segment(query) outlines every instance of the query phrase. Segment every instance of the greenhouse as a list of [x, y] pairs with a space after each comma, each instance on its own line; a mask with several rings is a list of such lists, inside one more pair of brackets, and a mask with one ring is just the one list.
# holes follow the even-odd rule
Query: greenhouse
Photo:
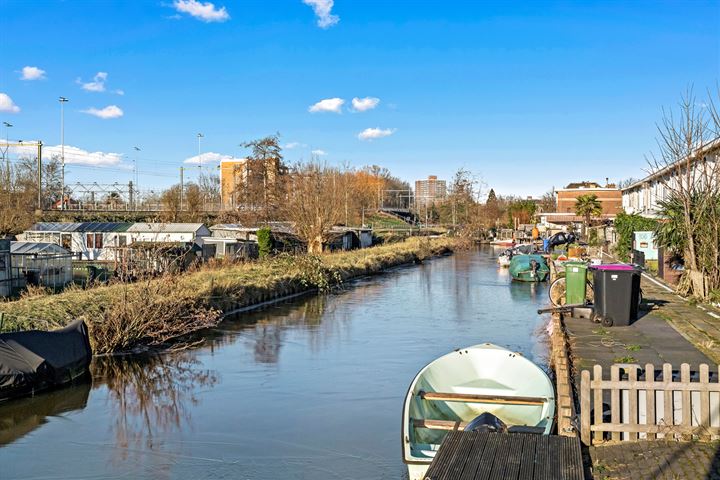
[[55, 289], [63, 287], [72, 281], [72, 254], [58, 245], [52, 243], [38, 242], [12, 242], [10, 248], [13, 277], [25, 278], [27, 285], [36, 285]]

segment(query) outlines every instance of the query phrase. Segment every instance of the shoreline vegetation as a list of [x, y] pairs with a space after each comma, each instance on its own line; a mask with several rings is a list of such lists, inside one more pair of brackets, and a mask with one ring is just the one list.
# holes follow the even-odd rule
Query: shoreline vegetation
[[224, 314], [303, 292], [326, 292], [351, 279], [383, 272], [392, 267], [419, 262], [432, 257], [450, 253], [458, 247], [459, 241], [453, 238], [424, 238], [414, 237], [401, 242], [352, 251], [314, 255], [281, 255], [260, 261], [236, 264], [211, 264], [183, 274], [149, 279], [130, 284], [115, 284], [84, 289], [72, 288], [58, 294], [27, 295], [18, 300], [0, 304], [0, 313], [3, 317], [3, 329], [31, 329], [48, 330], [62, 327], [76, 319], [84, 320], [89, 328], [93, 352], [97, 355], [167, 348], [192, 334], [220, 324]]

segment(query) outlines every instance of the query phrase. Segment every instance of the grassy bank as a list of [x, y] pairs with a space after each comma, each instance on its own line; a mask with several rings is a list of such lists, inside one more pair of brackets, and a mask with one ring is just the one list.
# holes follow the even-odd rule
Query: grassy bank
[[240, 264], [224, 264], [206, 265], [195, 271], [176, 276], [152, 279], [132, 284], [118, 284], [87, 289], [72, 288], [60, 294], [31, 296], [0, 304], [0, 313], [4, 314], [4, 329], [51, 329], [63, 326], [75, 319], [82, 318], [89, 326], [93, 348], [96, 353], [109, 353], [164, 345], [181, 336], [216, 325], [220, 320], [223, 312], [228, 312], [292, 294], [315, 289], [325, 290], [343, 281], [356, 277], [377, 273], [394, 266], [420, 261], [433, 256], [449, 252], [455, 247], [455, 240], [447, 238], [426, 239], [412, 238], [404, 242], [353, 251], [313, 256], [282, 256], [263, 261]]

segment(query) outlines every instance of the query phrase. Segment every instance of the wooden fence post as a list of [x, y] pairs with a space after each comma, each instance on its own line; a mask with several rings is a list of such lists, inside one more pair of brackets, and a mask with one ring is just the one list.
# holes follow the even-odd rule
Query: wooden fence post
[[580, 397], [581, 403], [580, 407], [581, 417], [581, 441], [587, 446], [591, 446], [590, 423], [591, 400], [590, 393], [590, 372], [584, 369], [581, 373], [581, 388]]

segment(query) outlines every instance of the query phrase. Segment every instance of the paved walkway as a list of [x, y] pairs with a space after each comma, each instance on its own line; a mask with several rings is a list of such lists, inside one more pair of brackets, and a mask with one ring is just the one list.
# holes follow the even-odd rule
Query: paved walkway
[[[687, 339], [675, 328], [676, 324], [704, 324], [702, 317], [708, 317], [705, 312], [691, 306], [643, 277], [642, 286], [645, 306], [639, 319], [628, 327], [606, 327], [585, 319], [566, 318], [565, 323], [569, 337], [575, 374], [578, 381], [580, 369], [592, 369], [592, 365], [599, 364], [605, 367], [617, 363], [637, 363], [641, 365], [652, 363], [659, 369], [663, 363], [671, 363], [674, 369], [679, 369], [681, 363], [689, 363], [692, 370], [697, 370], [699, 363], [708, 363], [712, 372], [717, 370], [717, 363]], [[718, 342], [720, 346], [720, 328], [718, 328]]]
[[697, 480], [720, 480], [720, 445], [716, 443], [681, 443], [658, 441], [637, 442], [591, 447], [589, 451], [593, 461], [593, 480], [628, 480], [651, 479], [676, 480], [680, 479]]
[[[585, 319], [565, 318], [565, 324], [568, 331], [576, 390], [579, 391], [579, 374], [582, 369], [591, 369], [594, 364], [601, 364], [608, 373], [608, 367], [615, 363], [653, 364], [658, 368], [664, 363], [669, 363], [678, 371], [681, 363], [689, 363], [692, 371], [697, 371], [699, 363], [708, 363], [711, 372], [717, 372], [720, 361], [720, 311], [711, 307], [693, 305], [643, 276], [642, 285], [645, 306], [639, 319], [630, 326], [606, 328]], [[659, 440], [596, 446], [589, 449], [595, 480], [653, 479], [698, 480], [720, 479], [720, 444], [692, 442], [679, 443]]]

